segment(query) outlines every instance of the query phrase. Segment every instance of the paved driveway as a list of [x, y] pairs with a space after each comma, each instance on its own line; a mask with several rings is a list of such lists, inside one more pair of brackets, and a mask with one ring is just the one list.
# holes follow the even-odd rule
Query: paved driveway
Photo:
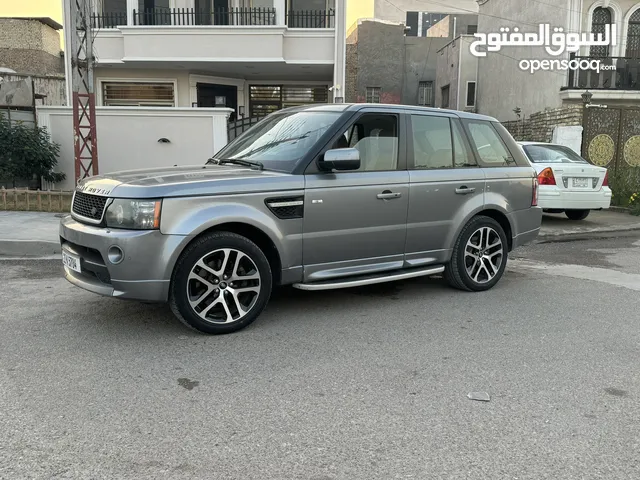
[[[277, 294], [262, 318], [241, 333], [209, 338], [184, 329], [164, 307], [106, 299], [78, 290], [61, 279], [58, 261], [0, 261], [0, 478], [334, 479], [441, 478], [620, 479], [640, 478], [640, 368], [640, 294], [640, 268], [629, 261], [640, 255], [639, 237], [527, 247], [516, 253], [505, 278], [493, 291], [470, 295], [449, 289], [437, 278], [335, 292], [315, 293], [284, 289]], [[489, 403], [468, 400], [467, 393], [480, 390], [492, 395]], [[585, 251], [589, 260], [574, 266]], [[615, 282], [621, 278], [631, 281], [624, 287]]]

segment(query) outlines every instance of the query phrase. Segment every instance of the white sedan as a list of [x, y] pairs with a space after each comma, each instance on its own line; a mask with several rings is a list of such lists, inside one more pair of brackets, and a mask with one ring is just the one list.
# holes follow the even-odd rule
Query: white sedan
[[588, 216], [591, 210], [609, 209], [611, 203], [612, 193], [608, 185], [608, 173], [606, 168], [592, 165], [571, 149], [563, 145], [538, 142], [518, 142], [538, 175], [539, 189], [538, 205], [547, 213], [564, 213], [570, 220], [583, 220]]

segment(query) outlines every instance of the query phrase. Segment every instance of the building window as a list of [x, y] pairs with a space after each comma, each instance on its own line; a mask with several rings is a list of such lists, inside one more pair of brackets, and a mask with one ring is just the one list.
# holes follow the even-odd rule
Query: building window
[[381, 88], [379, 87], [367, 87], [366, 90], [366, 103], [380, 103], [380, 98]]
[[476, 82], [474, 81], [468, 81], [467, 83], [466, 100], [466, 106], [469, 107], [475, 107], [476, 99]]
[[466, 31], [467, 34], [470, 35], [474, 35], [476, 32], [477, 34], [478, 27], [477, 25], [468, 25]]
[[637, 9], [631, 16], [629, 20], [628, 27], [627, 39], [626, 54], [627, 57], [638, 58], [640, 57], [640, 9]]
[[146, 106], [169, 107], [175, 106], [174, 83], [115, 82], [102, 82], [103, 106]]
[[[592, 25], [591, 32], [595, 34], [602, 34], [604, 38], [606, 25], [611, 24], [612, 22], [612, 14], [610, 9], [601, 7], [599, 7], [594, 10], [592, 17]], [[590, 46], [590, 56], [595, 57], [609, 57], [609, 45], [601, 45], [599, 46]]]
[[418, 105], [427, 106], [433, 106], [433, 81], [420, 81], [418, 88]]
[[441, 88], [441, 108], [449, 108], [449, 95], [450, 89], [449, 85], [447, 85]]
[[328, 86], [324, 85], [313, 86], [305, 85], [250, 85], [249, 89], [250, 93], [250, 117], [262, 117], [284, 108], [295, 106], [310, 104], [317, 104], [328, 103]]

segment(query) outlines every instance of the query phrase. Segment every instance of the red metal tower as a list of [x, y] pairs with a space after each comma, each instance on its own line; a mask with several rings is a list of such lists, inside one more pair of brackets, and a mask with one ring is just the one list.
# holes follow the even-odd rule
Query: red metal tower
[[72, 32], [71, 53], [73, 125], [74, 135], [75, 178], [76, 183], [86, 177], [98, 174], [98, 158], [96, 128], [94, 81], [94, 63], [93, 42], [94, 38], [92, 27], [91, 0], [70, 0], [70, 13], [72, 23], [75, 27]]

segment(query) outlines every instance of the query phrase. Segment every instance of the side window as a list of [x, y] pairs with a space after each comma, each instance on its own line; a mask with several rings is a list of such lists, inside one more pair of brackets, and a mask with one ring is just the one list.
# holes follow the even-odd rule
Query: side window
[[452, 139], [449, 118], [444, 117], [416, 115], [412, 115], [411, 119], [413, 140], [414, 160], [414, 169], [426, 169], [449, 168], [453, 168], [453, 156]]
[[343, 142], [342, 137], [346, 140], [348, 147], [357, 149], [360, 153], [361, 166], [358, 171], [388, 171], [397, 169], [399, 144], [398, 137], [398, 115], [382, 114], [364, 114], [339, 137], [339, 141]]
[[491, 124], [483, 121], [467, 121], [467, 126], [473, 142], [482, 162], [490, 166], [506, 166], [515, 163], [513, 158]]
[[461, 126], [457, 120], [451, 120], [454, 149], [454, 164], [455, 168], [472, 167], [477, 167], [477, 163], [467, 143], [465, 142]]

